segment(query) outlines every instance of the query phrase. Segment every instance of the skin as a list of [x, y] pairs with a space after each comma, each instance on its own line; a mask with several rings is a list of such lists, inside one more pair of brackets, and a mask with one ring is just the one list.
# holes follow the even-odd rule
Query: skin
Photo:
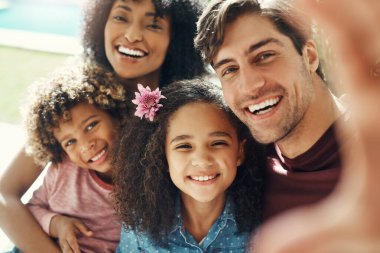
[[79, 245], [77, 241], [77, 235], [81, 234], [81, 236], [92, 236], [93, 234], [81, 220], [62, 215], [56, 215], [51, 219], [50, 226], [50, 235], [54, 237], [58, 238], [58, 242], [60, 246], [63, 253], [81, 253]]
[[236, 130], [230, 122], [227, 115], [214, 105], [205, 103], [196, 102], [184, 105], [171, 116], [165, 143], [166, 149], [166, 155], [169, 167], [169, 173], [173, 182], [181, 192], [181, 196], [183, 208], [184, 223], [186, 228], [198, 242], [206, 236], [212, 225], [219, 216], [224, 208], [226, 197], [226, 190], [232, 183], [236, 176], [237, 168], [241, 163], [243, 154], [243, 149], [242, 144], [238, 142]]
[[[372, 30], [380, 28], [380, 6], [378, 1], [367, 0], [361, 1], [350, 1], [334, 0], [320, 3], [299, 1], [298, 5], [320, 22], [325, 30], [331, 33], [330, 44], [336, 56], [334, 63], [338, 68], [333, 71], [340, 82], [338, 86], [341, 92], [345, 92], [348, 98], [347, 105], [350, 110], [350, 117], [349, 121], [341, 125], [339, 130], [345, 143], [342, 150], [344, 165], [342, 177], [335, 191], [325, 200], [315, 205], [305, 208], [299, 208], [293, 211], [283, 214], [262, 227], [261, 232], [255, 243], [257, 246], [254, 252], [276, 253], [298, 252], [327, 253], [342, 252], [346, 253], [357, 252], [371, 253], [380, 251], [380, 220], [378, 214], [380, 210], [380, 204], [379, 200], [380, 188], [378, 182], [380, 175], [378, 165], [380, 161], [378, 153], [380, 142], [378, 127], [380, 123], [378, 112], [375, 108], [379, 108], [380, 95], [379, 77], [372, 76], [369, 70], [373, 68], [380, 51], [378, 45], [379, 33]], [[342, 7], [339, 13], [335, 13], [338, 7]], [[282, 240], [273, 240], [280, 237]], [[290, 226], [292, 231], [288, 233]]]
[[[315, 72], [318, 66], [319, 61], [315, 43], [311, 40], [307, 41], [304, 47], [302, 56], [298, 54], [290, 39], [278, 31], [268, 19], [249, 13], [239, 17], [233, 22], [226, 26], [224, 41], [213, 60], [213, 66], [221, 82], [225, 99], [228, 104], [234, 112], [249, 128], [255, 139], [262, 143], [275, 143], [280, 149], [283, 154], [290, 158], [295, 157], [304, 152], [313, 145], [341, 113], [338, 107], [338, 103]], [[258, 114], [253, 113], [248, 109], [259, 105], [265, 101], [273, 105], [267, 110], [263, 110]], [[257, 29], [252, 29], [253, 25]]]
[[[43, 231], [28, 210], [20, 200], [22, 196], [35, 180], [42, 171], [43, 168], [35, 164], [32, 158], [28, 157], [22, 148], [0, 177], [0, 220], [1, 228], [14, 243], [24, 252], [38, 253], [43, 252], [60, 252], [59, 248]], [[153, 45], [151, 38], [155, 38], [154, 42], [159, 42], [150, 55], [156, 57], [140, 67], [145, 70], [140, 72], [140, 68], [134, 68], [140, 74], [124, 73], [126, 67], [120, 62], [115, 60], [109, 59], [115, 71], [119, 76], [124, 77], [134, 85], [139, 82], [149, 84], [151, 88], [155, 88], [159, 82], [159, 78], [158, 74], [168, 48], [163, 45], [169, 44], [170, 37], [170, 27], [164, 26], [169, 30], [165, 30], [165, 35], [159, 32], [156, 34], [143, 27], [143, 21], [152, 21], [152, 16], [143, 18], [133, 17], [141, 22], [133, 23], [133, 29], [128, 34], [136, 37], [143, 36], [143, 41], [128, 42], [132, 45], [141, 49], [152, 50]], [[112, 21], [108, 20], [106, 25], [107, 27], [104, 32], [105, 38], [105, 49], [111, 51], [115, 46], [116, 41], [121, 41], [126, 44], [126, 39], [122, 38], [123, 34], [127, 31], [128, 25], [121, 21], [120, 24], [108, 24]], [[143, 0], [139, 4], [126, 1], [116, 1], [120, 4], [138, 8], [138, 4], [147, 5], [151, 6], [151, 2]], [[165, 18], [159, 20], [163, 27], [168, 20]], [[115, 37], [111, 36], [112, 29], [115, 33]], [[131, 14], [124, 10], [123, 15]], [[131, 64], [127, 63], [129, 69]], [[135, 31], [139, 36], [134, 35]], [[153, 10], [149, 8], [149, 13]], [[145, 68], [146, 64], [150, 68]]]
[[58, 141], [64, 151], [68, 156], [70, 160], [80, 167], [86, 169], [91, 169], [96, 171], [104, 176], [111, 178], [111, 159], [110, 155], [112, 144], [117, 134], [117, 127], [118, 123], [116, 119], [112, 118], [107, 112], [103, 111], [88, 103], [82, 103], [77, 105], [70, 110], [71, 120], [66, 122], [60, 121], [59, 126], [60, 127], [54, 130], [54, 136]]
[[26, 155], [23, 149], [21, 150], [13, 161], [6, 169], [0, 178], [0, 218], [1, 228], [14, 243], [24, 252], [57, 252], [57, 253], [61, 252], [59, 248], [45, 233], [26, 207], [20, 200], [20, 199], [40, 174], [42, 169], [34, 163], [32, 157]]
[[[158, 86], [157, 80], [159, 80], [160, 67], [163, 63], [170, 43], [170, 20], [166, 17], [161, 18], [156, 16], [156, 12], [153, 3], [149, 0], [138, 1], [115, 1], [108, 18], [105, 28], [105, 48], [106, 54], [114, 70], [123, 78], [129, 79], [135, 83], [140, 83]], [[131, 51], [124, 50], [133, 50], [140, 56], [136, 57], [131, 56]], [[127, 52], [126, 54], [121, 52]]]

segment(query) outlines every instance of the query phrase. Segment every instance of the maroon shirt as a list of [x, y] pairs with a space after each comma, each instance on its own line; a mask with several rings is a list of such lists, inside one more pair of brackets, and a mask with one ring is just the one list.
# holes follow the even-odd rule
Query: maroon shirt
[[268, 146], [268, 167], [265, 174], [265, 184], [263, 218], [266, 220], [276, 214], [294, 207], [317, 202], [332, 192], [339, 178], [341, 170], [341, 157], [336, 137], [334, 133], [334, 125], [332, 125], [312, 147], [304, 153], [292, 159], [287, 158], [281, 154], [279, 149], [274, 145]]

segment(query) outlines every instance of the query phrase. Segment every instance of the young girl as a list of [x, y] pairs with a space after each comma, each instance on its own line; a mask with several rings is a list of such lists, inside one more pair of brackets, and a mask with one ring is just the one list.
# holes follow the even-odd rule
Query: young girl
[[115, 166], [116, 174], [114, 179], [116, 206], [124, 224], [117, 252], [244, 252], [249, 234], [258, 224], [261, 210], [260, 197], [261, 182], [260, 171], [264, 165], [263, 148], [254, 142], [246, 128], [236, 118], [224, 103], [220, 88], [203, 80], [196, 79], [191, 81], [181, 81], [173, 83], [162, 90], [163, 96], [157, 91], [144, 90], [141, 85], [134, 101], [138, 106], [136, 115], [142, 118], [130, 122], [122, 131], [122, 138], [117, 149]]
[[[136, 87], [137, 82], [148, 83], [155, 87], [162, 87], [172, 81], [196, 76], [206, 73], [200, 54], [193, 46], [193, 39], [196, 29], [196, 21], [204, 5], [202, 0], [100, 0], [94, 0], [87, 3], [84, 16], [83, 35], [84, 57], [100, 65], [122, 79], [124, 87]], [[18, 247], [27, 252], [61, 252], [43, 232], [20, 200], [21, 197], [32, 184], [41, 172], [41, 166], [37, 166], [30, 157], [26, 156], [23, 150], [21, 151], [0, 177], [0, 224], [2, 229]]]
[[114, 252], [119, 241], [120, 229], [120, 223], [110, 202], [110, 193], [113, 188], [111, 178], [112, 171], [110, 153], [117, 136], [118, 129], [124, 122], [127, 109], [124, 88], [114, 80], [112, 76], [98, 68], [92, 66], [81, 69], [66, 69], [55, 76], [47, 82], [37, 83], [26, 114], [27, 142], [27, 147], [37, 164], [43, 165], [50, 161], [52, 165], [48, 170], [42, 185], [34, 193], [28, 204], [28, 208], [48, 235], [57, 239], [63, 252]]

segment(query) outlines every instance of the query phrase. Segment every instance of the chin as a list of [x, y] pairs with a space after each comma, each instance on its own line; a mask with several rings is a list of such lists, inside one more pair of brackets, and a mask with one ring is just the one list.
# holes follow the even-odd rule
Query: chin
[[194, 198], [193, 196], [193, 199], [200, 203], [208, 203], [214, 200], [215, 198], [216, 197], [211, 197], [203, 196], [201, 197], [196, 197]]
[[276, 135], [275, 134], [263, 135], [258, 134], [251, 131], [251, 133], [253, 137], [258, 143], [263, 144], [268, 144], [276, 142], [278, 139]]

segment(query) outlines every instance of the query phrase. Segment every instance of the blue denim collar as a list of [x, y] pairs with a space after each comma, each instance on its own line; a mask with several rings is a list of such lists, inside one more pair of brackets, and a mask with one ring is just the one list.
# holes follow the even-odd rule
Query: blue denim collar
[[179, 196], [176, 202], [175, 207], [176, 215], [174, 225], [172, 231], [169, 233], [173, 236], [180, 235], [188, 245], [194, 247], [199, 248], [203, 251], [207, 249], [214, 241], [222, 229], [224, 229], [227, 223], [228, 222], [232, 222], [233, 226], [237, 227], [237, 224], [234, 215], [235, 206], [231, 198], [227, 196], [226, 203], [222, 213], [214, 223], [205, 238], [200, 245], [196, 242], [192, 235], [187, 232], [183, 224], [183, 221], [181, 213], [181, 201]]

